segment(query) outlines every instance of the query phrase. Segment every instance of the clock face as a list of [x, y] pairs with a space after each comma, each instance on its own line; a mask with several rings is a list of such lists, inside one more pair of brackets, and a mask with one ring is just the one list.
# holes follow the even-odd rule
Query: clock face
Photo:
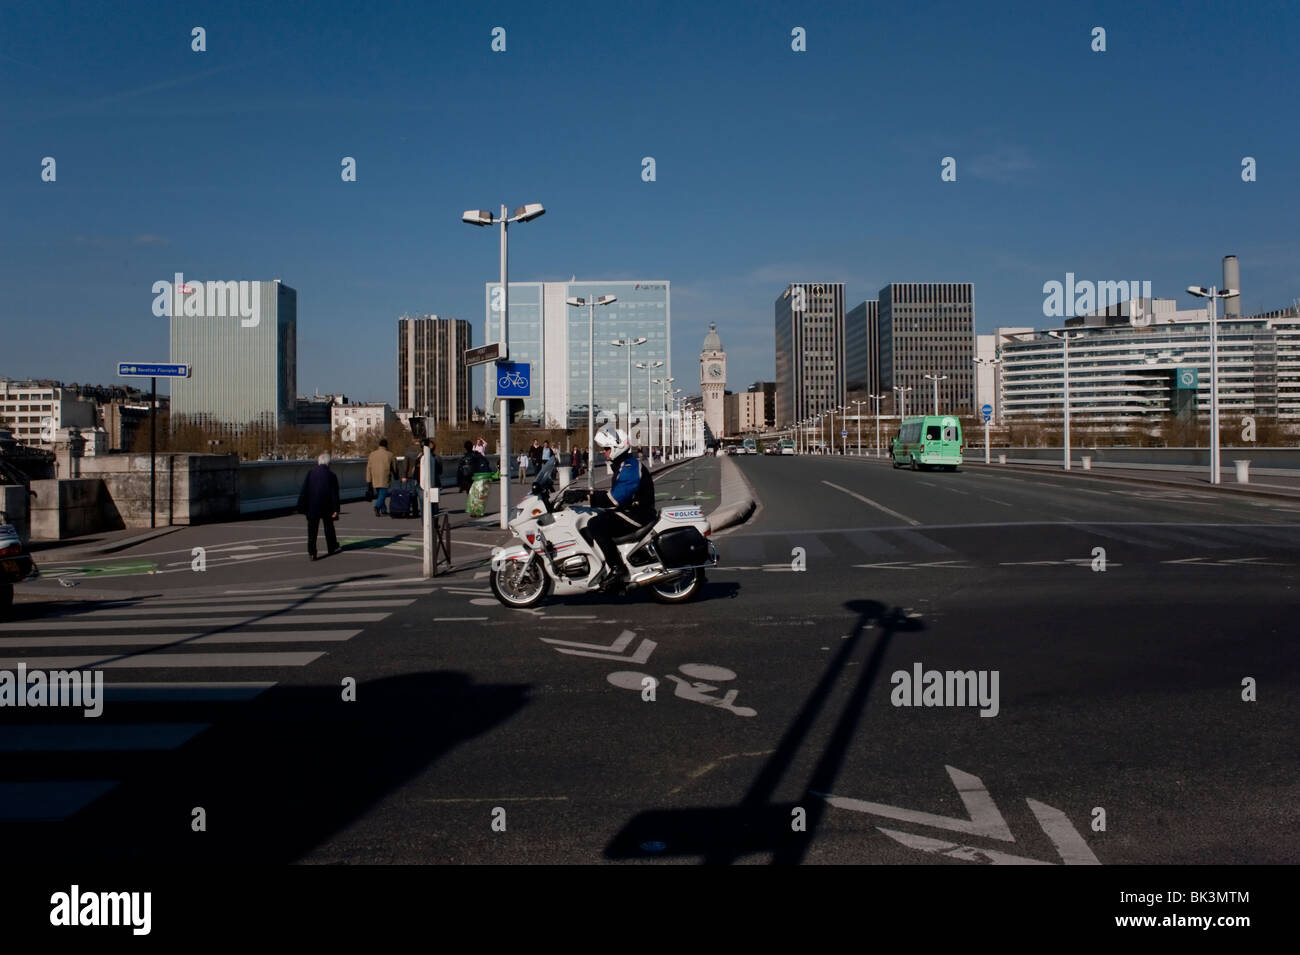
[[722, 367], [717, 364], [710, 365], [709, 371], [710, 375], [715, 378], [721, 377], [722, 373]]

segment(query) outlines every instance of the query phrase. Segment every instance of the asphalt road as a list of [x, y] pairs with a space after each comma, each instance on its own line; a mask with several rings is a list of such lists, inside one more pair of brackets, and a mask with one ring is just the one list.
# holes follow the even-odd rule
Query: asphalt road
[[[116, 687], [98, 720], [52, 709], [0, 709], [0, 836], [12, 850], [76, 851], [79, 860], [525, 863], [601, 861], [895, 863], [1284, 863], [1300, 858], [1295, 730], [1300, 684], [1293, 633], [1300, 530], [1296, 503], [1070, 477], [977, 470], [918, 474], [851, 457], [738, 457], [761, 506], [748, 523], [718, 536], [722, 560], [698, 602], [664, 608], [643, 595], [553, 600], [534, 612], [508, 612], [491, 599], [483, 569], [427, 582], [350, 576], [258, 586], [246, 581], [224, 593], [181, 591], [108, 604], [48, 604], [0, 630], [0, 670], [24, 658], [30, 666], [100, 666]], [[719, 461], [704, 458], [663, 476], [664, 494], [717, 506]], [[918, 671], [929, 692], [902, 686]], [[1243, 701], [1243, 680], [1254, 681], [1254, 701]], [[193, 831], [198, 807], [207, 831]]]

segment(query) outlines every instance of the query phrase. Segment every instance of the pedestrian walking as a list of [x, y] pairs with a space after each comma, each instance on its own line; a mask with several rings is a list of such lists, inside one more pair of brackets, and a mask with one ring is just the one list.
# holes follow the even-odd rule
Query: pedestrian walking
[[317, 465], [308, 472], [301, 490], [297, 510], [307, 517], [307, 545], [309, 557], [313, 561], [317, 559], [317, 541], [319, 526], [323, 522], [328, 555], [332, 555], [341, 549], [338, 543], [334, 525], [339, 516], [340, 500], [338, 478], [330, 468], [331, 456], [327, 451], [319, 455]]
[[539, 472], [542, 464], [542, 449], [538, 441], [535, 438], [529, 451], [529, 456], [534, 473]]
[[390, 484], [398, 476], [395, 456], [388, 449], [387, 439], [381, 438], [376, 449], [367, 457], [366, 480], [375, 490], [374, 510], [377, 517], [387, 513], [386, 502]]
[[542, 450], [542, 461], [543, 465], [551, 459], [554, 453], [551, 447], [549, 440], [544, 442]]
[[575, 446], [570, 453], [570, 468], [571, 466], [573, 476], [579, 476], [581, 472], [580, 467], [580, 457], [578, 449]]
[[[426, 438], [421, 440], [414, 459], [407, 458], [407, 478], [414, 481], [417, 491], [413, 499], [416, 503], [415, 510], [417, 518], [422, 514], [424, 491], [421, 481], [423, 451], [425, 447], [429, 448], [433, 464], [433, 478], [430, 484], [430, 488], [440, 488], [442, 479], [442, 464], [437, 455], [436, 444], [430, 439]], [[435, 502], [432, 514], [437, 515], [438, 511], [438, 506]]]
[[521, 451], [517, 459], [518, 475], [520, 483], [523, 484], [527, 482], [527, 474], [529, 462], [529, 457], [526, 451]]

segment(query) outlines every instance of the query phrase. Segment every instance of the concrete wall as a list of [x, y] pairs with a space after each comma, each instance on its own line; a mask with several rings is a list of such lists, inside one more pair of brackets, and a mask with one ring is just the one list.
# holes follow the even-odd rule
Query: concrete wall
[[31, 533], [30, 520], [29, 491], [25, 485], [0, 485], [0, 512], [4, 512], [7, 521], [15, 527], [24, 543], [29, 542]]
[[[186, 454], [158, 454], [157, 459], [155, 519], [157, 527], [172, 524], [195, 524], [234, 519], [238, 516], [239, 464], [238, 455]], [[131, 528], [150, 528], [150, 458], [148, 454], [102, 455], [82, 460], [82, 476], [102, 479], [124, 527]]]
[[[248, 514], [296, 507], [303, 483], [307, 474], [317, 463], [313, 461], [262, 461], [242, 463], [239, 468], [239, 514]], [[333, 459], [330, 466], [339, 480], [341, 501], [363, 500], [365, 496], [365, 459]]]
[[34, 494], [31, 503], [31, 537], [35, 540], [57, 540], [107, 530], [121, 529], [123, 524], [103, 481], [95, 478], [35, 480], [30, 487]]

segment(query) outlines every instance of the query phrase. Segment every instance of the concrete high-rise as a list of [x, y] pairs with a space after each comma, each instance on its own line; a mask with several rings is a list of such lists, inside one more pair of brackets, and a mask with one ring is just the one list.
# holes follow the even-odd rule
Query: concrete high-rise
[[429, 315], [418, 317], [404, 316], [398, 319], [398, 346], [397, 353], [398, 407], [426, 417], [433, 423], [456, 426], [468, 423], [471, 412], [469, 374], [463, 354], [471, 345], [470, 323], [466, 320]]
[[880, 359], [880, 386], [883, 393], [892, 393], [894, 387], [911, 387], [907, 402], [908, 412], [931, 413], [933, 409], [934, 383], [924, 376], [947, 376], [938, 382], [939, 412], [947, 414], [969, 414], [975, 411], [975, 342], [973, 308], [973, 287], [971, 283], [893, 283], [882, 288], [878, 296]]
[[844, 283], [793, 283], [785, 288], [775, 303], [775, 343], [776, 427], [785, 427], [835, 406], [844, 405], [846, 388]]
[[251, 316], [223, 308], [213, 313], [210, 293], [205, 304], [197, 296], [204, 295], [204, 282], [171, 289], [170, 362], [190, 365], [191, 377], [171, 380], [171, 423], [173, 428], [183, 421], [235, 432], [252, 427], [275, 430], [295, 424], [297, 395], [296, 354], [297, 309], [296, 290], [277, 280], [236, 283], [250, 294]]

